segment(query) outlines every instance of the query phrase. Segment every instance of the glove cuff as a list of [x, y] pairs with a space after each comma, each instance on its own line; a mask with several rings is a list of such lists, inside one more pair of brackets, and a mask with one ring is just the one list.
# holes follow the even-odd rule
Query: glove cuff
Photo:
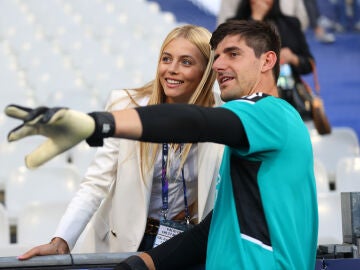
[[115, 122], [114, 118], [112, 114], [108, 112], [93, 112], [88, 114], [90, 116], [94, 119], [95, 123], [95, 129], [92, 135], [86, 139], [86, 142], [92, 147], [104, 146], [103, 145], [103, 139], [109, 137], [113, 136], [115, 132]]
[[118, 270], [148, 270], [148, 268], [145, 263], [139, 256], [134, 255], [129, 257], [128, 258], [117, 265], [115, 269]]

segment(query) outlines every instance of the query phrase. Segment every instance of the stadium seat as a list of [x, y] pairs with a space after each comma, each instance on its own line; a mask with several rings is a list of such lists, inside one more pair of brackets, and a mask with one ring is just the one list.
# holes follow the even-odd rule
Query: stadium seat
[[18, 218], [17, 229], [17, 239], [19, 245], [34, 245], [34, 246], [47, 243], [51, 240], [58, 224], [67, 207], [68, 202], [42, 202], [40, 203], [31, 203], [26, 205], [21, 211]]
[[356, 156], [358, 157], [345, 157], [340, 159], [337, 165], [336, 170], [336, 190], [339, 192], [360, 192], [360, 156]]
[[328, 175], [329, 181], [332, 183], [336, 183], [336, 167], [339, 160], [344, 157], [351, 156], [355, 156], [359, 155], [359, 141], [357, 135], [353, 129], [349, 127], [333, 127], [331, 134], [325, 135], [318, 135], [317, 133], [313, 132], [310, 133], [314, 153], [314, 157], [318, 159], [325, 165]]
[[[10, 143], [5, 140], [5, 137], [0, 143], [0, 161], [1, 159], [0, 168], [0, 190], [4, 190], [6, 185], [9, 180], [11, 173], [18, 169], [19, 167], [24, 166], [24, 157], [32, 151], [39, 145], [43, 142], [44, 138], [37, 136], [33, 136], [17, 142], [12, 142]], [[48, 162], [45, 166], [67, 166], [67, 159], [68, 151]], [[9, 131], [19, 125], [20, 121], [10, 121], [3, 125], [5, 126], [0, 126], [0, 130], [5, 132], [2, 135], [6, 136]]]
[[68, 151], [67, 153], [69, 160], [70, 163], [75, 167], [76, 167], [81, 177], [84, 175], [87, 169], [94, 157], [96, 152], [97, 148], [93, 147], [90, 147], [86, 142], [82, 142], [76, 146]]
[[7, 212], [3, 204], [0, 203], [0, 246], [10, 245], [10, 237], [9, 222]]
[[80, 176], [77, 170], [72, 165], [66, 165], [53, 167], [45, 165], [40, 169], [34, 170], [29, 170], [22, 166], [12, 173], [5, 186], [5, 204], [12, 222], [16, 222], [20, 212], [30, 203], [48, 204], [53, 203], [67, 203], [71, 200], [77, 189], [80, 182]]
[[319, 222], [318, 245], [335, 244], [343, 244], [342, 227], [341, 202], [341, 198], [339, 193], [333, 192], [331, 193], [324, 193], [318, 194], [318, 200]]
[[316, 181], [317, 193], [326, 193], [330, 192], [330, 184], [328, 178], [328, 177], [325, 166], [324, 165], [320, 160], [315, 158], [314, 161], [314, 172]]

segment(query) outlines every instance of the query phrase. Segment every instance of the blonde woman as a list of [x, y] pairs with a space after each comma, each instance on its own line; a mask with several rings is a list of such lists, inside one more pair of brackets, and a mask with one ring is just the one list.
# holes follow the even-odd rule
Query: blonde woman
[[[72, 250], [78, 252], [131, 252], [147, 250], [153, 246], [160, 219], [177, 220], [181, 222], [186, 219], [192, 223], [197, 223], [203, 219], [213, 207], [214, 190], [223, 148], [220, 144], [206, 143], [174, 145], [143, 143], [122, 139], [108, 138], [98, 150], [93, 161], [89, 167], [77, 193], [70, 203], [50, 243], [35, 247], [19, 257], [20, 261], [38, 255], [63, 254]], [[211, 35], [209, 31], [202, 27], [191, 25], [183, 25], [172, 30], [165, 39], [160, 51], [156, 76], [154, 80], [140, 88], [131, 90], [113, 90], [106, 106], [107, 110], [113, 110], [164, 103], [187, 103], [208, 106], [216, 106], [216, 99], [213, 90], [215, 76], [212, 66], [213, 57], [209, 42]], [[164, 178], [167, 182], [166, 200], [164, 204]], [[164, 166], [164, 150], [166, 150], [166, 161]]]

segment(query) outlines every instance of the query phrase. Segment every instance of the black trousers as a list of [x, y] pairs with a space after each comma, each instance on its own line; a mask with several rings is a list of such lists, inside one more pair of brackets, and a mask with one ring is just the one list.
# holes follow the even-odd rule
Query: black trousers
[[151, 249], [152, 248], [155, 241], [156, 235], [154, 235], [144, 234], [143, 238], [138, 249], [139, 252], [143, 251], [147, 251]]

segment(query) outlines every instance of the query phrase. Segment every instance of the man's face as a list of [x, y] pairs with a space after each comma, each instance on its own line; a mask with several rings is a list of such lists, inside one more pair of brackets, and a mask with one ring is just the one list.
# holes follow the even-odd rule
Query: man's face
[[261, 76], [262, 57], [256, 58], [253, 49], [247, 46], [244, 40], [238, 35], [233, 35], [229, 36], [226, 36], [219, 44], [215, 50], [215, 57], [213, 65], [213, 69], [217, 72], [217, 78], [221, 93], [221, 98], [225, 101], [227, 101], [240, 98], [240, 97], [254, 93], [259, 90], [261, 90], [260, 80]]

